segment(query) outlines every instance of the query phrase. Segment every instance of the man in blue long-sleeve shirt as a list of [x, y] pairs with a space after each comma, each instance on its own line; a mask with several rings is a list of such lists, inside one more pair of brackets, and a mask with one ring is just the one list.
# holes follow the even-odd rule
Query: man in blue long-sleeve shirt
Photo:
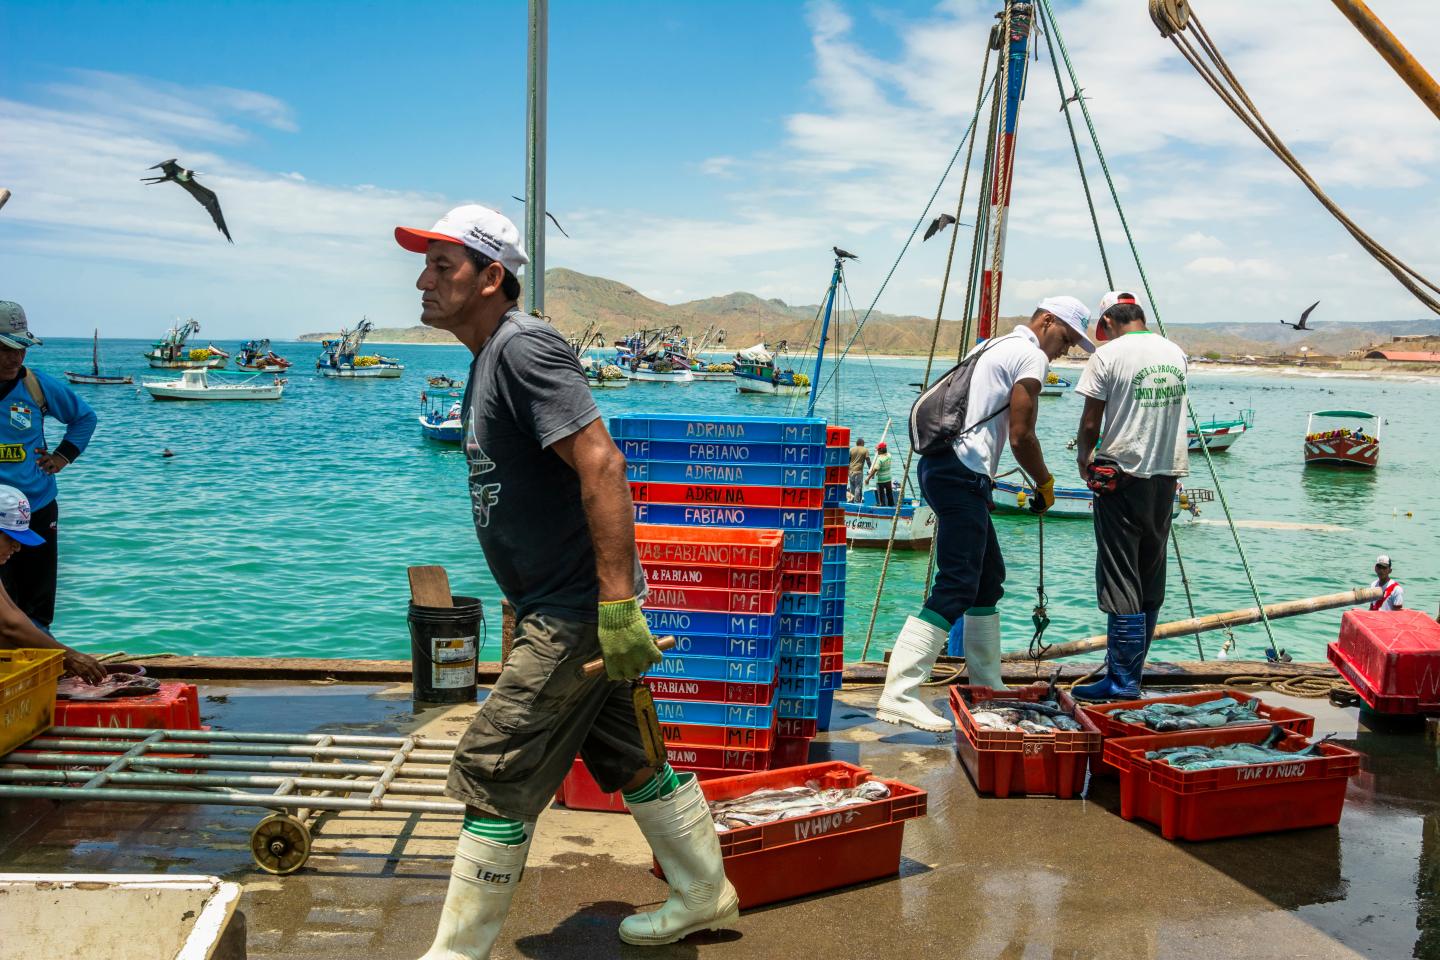
[[[42, 545], [25, 548], [0, 569], [0, 581], [15, 603], [30, 618], [48, 629], [53, 620], [56, 594], [58, 513], [56, 474], [75, 461], [86, 447], [96, 427], [96, 414], [68, 385], [50, 376], [25, 368], [26, 349], [43, 343], [29, 331], [24, 309], [15, 302], [0, 301], [0, 483], [18, 489], [31, 503], [31, 529], [45, 539]], [[46, 415], [67, 425], [64, 438], [53, 451], [49, 450], [43, 430]]]

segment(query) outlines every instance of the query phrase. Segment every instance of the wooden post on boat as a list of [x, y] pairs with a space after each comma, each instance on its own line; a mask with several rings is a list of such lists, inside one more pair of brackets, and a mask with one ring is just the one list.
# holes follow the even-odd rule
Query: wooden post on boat
[[[1337, 608], [1367, 604], [1380, 598], [1383, 591], [1376, 587], [1366, 587], [1325, 595], [1265, 605], [1263, 609], [1265, 617], [1272, 620]], [[1259, 622], [1261, 618], [1261, 609], [1255, 607], [1203, 616], [1157, 625], [1155, 639], [1171, 638]], [[1080, 640], [1059, 643], [1051, 646], [1040, 655], [1039, 659], [1055, 659], [1104, 650], [1107, 644], [1107, 636], [1099, 635]], [[1001, 658], [1007, 661], [1028, 661], [1032, 659], [1028, 654], [1010, 653]]]
[[1425, 104], [1440, 118], [1440, 85], [1416, 59], [1403, 44], [1372, 11], [1363, 0], [1333, 0], [1334, 4], [1349, 20]]

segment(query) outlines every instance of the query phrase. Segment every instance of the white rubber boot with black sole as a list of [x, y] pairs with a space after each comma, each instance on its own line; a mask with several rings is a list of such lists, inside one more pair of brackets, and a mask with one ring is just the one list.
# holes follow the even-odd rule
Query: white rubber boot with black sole
[[680, 784], [670, 795], [648, 802], [628, 804], [631, 813], [649, 843], [671, 889], [667, 901], [656, 910], [627, 917], [619, 926], [619, 937], [627, 944], [647, 946], [674, 943], [694, 933], [734, 928], [738, 920], [738, 895], [725, 876], [719, 838], [706, 801], [694, 774], [680, 774]]
[[527, 838], [525, 843], [517, 845], [502, 844], [461, 831], [449, 886], [436, 935], [431, 948], [420, 960], [487, 960], [500, 931], [523, 873], [534, 824], [527, 824]]
[[917, 695], [921, 685], [926, 681], [947, 639], [947, 631], [911, 615], [902, 628], [891, 652], [885, 684], [877, 705], [877, 719], [890, 723], [910, 725], [924, 731], [942, 733], [952, 730], [951, 721], [930, 709]]
[[1004, 689], [1001, 671], [1001, 654], [999, 613], [972, 615], [967, 613], [964, 617], [964, 645], [967, 676], [970, 684], [1000, 690]]

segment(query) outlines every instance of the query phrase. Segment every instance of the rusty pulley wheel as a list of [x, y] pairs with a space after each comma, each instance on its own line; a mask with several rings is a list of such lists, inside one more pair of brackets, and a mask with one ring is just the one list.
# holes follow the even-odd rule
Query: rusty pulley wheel
[[1190, 8], [1188, 0], [1149, 0], [1149, 12], [1152, 20], [1159, 30], [1163, 39], [1184, 30], [1188, 25], [1190, 17]]
[[269, 873], [284, 876], [295, 872], [307, 862], [311, 847], [311, 834], [305, 823], [284, 813], [277, 813], [263, 819], [252, 831], [250, 842], [252, 856], [257, 866]]

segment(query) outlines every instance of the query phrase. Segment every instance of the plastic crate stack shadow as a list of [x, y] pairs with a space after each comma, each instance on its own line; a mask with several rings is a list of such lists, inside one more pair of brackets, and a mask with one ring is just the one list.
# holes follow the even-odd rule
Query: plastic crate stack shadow
[[[819, 418], [725, 417], [632, 414], [612, 418], [610, 430], [627, 459], [641, 557], [650, 590], [644, 608], [654, 634], [677, 636], [677, 647], [656, 670], [651, 684], [673, 766], [709, 777], [764, 770], [806, 760], [819, 715], [826, 442], [826, 424]], [[747, 567], [735, 559], [752, 559], [742, 551], [730, 550], [730, 560], [703, 561], [715, 551], [655, 547], [655, 543], [716, 545], [735, 538], [752, 548], [773, 544], [774, 550]], [[724, 679], [722, 686], [696, 685], [700, 679]]]

